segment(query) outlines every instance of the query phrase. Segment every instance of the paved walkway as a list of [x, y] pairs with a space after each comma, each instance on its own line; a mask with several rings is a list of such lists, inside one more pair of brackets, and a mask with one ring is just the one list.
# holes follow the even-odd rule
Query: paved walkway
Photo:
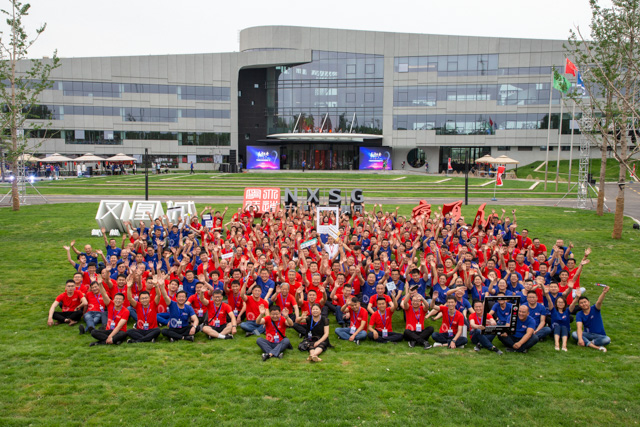
[[[487, 198], [470, 198], [468, 203], [473, 204], [489, 203], [487, 205], [528, 206], [558, 206], [570, 209], [576, 209], [576, 199], [566, 199], [562, 201], [558, 199], [501, 198], [494, 202]], [[141, 200], [143, 196], [59, 195], [44, 195], [49, 203], [98, 203], [102, 200]], [[194, 196], [190, 197], [182, 196], [155, 196], [151, 193], [150, 200], [169, 201], [192, 200], [197, 203], [208, 203], [213, 205], [228, 204], [240, 204], [243, 200], [242, 196]], [[625, 215], [640, 221], [640, 183], [628, 183], [625, 192]], [[365, 202], [371, 206], [375, 203], [391, 207], [395, 205], [417, 204], [421, 198], [388, 198], [369, 197], [365, 195]], [[615, 209], [615, 199], [618, 189], [617, 184], [606, 184], [606, 204], [612, 213]], [[431, 204], [439, 204], [452, 202], [452, 198], [427, 198]], [[44, 204], [44, 200], [37, 196], [28, 196], [28, 204]], [[7, 206], [8, 199], [5, 199], [2, 206]], [[593, 199], [593, 206], [594, 210], [597, 199]], [[587, 206], [592, 206], [588, 201]]]

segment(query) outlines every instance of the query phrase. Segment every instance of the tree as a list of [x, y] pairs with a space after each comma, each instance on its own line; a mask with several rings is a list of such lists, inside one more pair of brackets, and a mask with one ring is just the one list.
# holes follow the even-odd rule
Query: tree
[[[0, 119], [4, 135], [10, 132], [10, 140], [5, 142], [3, 137], [2, 145], [16, 177], [12, 183], [12, 204], [13, 210], [20, 210], [20, 201], [17, 178], [19, 156], [26, 151], [29, 134], [25, 129], [37, 130], [50, 125], [49, 117], [33, 113], [39, 110], [38, 101], [40, 95], [43, 91], [52, 87], [53, 82], [49, 80], [50, 73], [59, 66], [59, 59], [55, 51], [51, 59], [44, 61], [37, 59], [28, 59], [29, 50], [46, 28], [46, 23], [36, 29], [34, 38], [29, 36], [23, 24], [23, 18], [28, 15], [30, 7], [29, 3], [24, 4], [17, 0], [10, 0], [11, 6], [8, 10], [0, 10], [5, 15], [9, 33], [0, 32], [0, 79], [4, 82], [0, 86], [0, 102], [3, 108], [0, 112]], [[36, 116], [40, 121], [31, 121]]]
[[580, 71], [585, 89], [585, 96], [577, 92], [571, 95], [585, 116], [591, 118], [590, 125], [580, 130], [602, 149], [602, 160], [597, 211], [599, 215], [603, 215], [605, 166], [608, 147], [619, 164], [619, 177], [614, 224], [612, 236], [615, 240], [621, 238], [624, 215], [624, 191], [627, 172], [632, 172], [630, 159], [640, 151], [637, 139], [640, 120], [640, 98], [636, 81], [640, 78], [640, 0], [612, 0], [612, 8], [603, 8], [598, 4], [598, 0], [590, 0], [592, 15], [590, 36], [588, 42], [578, 27], [570, 32], [568, 43], [565, 47]]

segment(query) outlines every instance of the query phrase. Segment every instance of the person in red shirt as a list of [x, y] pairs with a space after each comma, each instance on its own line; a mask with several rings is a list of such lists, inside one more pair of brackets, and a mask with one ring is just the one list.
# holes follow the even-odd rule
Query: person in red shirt
[[[83, 312], [83, 307], [87, 305], [87, 301], [83, 293], [76, 289], [75, 281], [71, 280], [67, 280], [65, 287], [65, 292], [57, 296], [50, 308], [47, 322], [49, 326], [53, 326], [55, 320], [56, 324], [66, 323], [72, 326], [76, 324], [81, 320]], [[57, 306], [61, 306], [61, 311], [55, 311]]]
[[377, 310], [377, 299], [385, 299], [389, 308], [396, 309], [396, 307], [391, 297], [386, 294], [386, 285], [383, 283], [378, 283], [376, 286], [376, 294], [370, 297], [369, 302], [367, 306], [367, 310], [371, 315]]
[[280, 285], [276, 286], [276, 291], [271, 297], [271, 303], [274, 303], [278, 305], [282, 311], [286, 308], [292, 318], [292, 322], [299, 317], [299, 310], [298, 305], [294, 297], [290, 292], [290, 288], [288, 283], [283, 283]]
[[474, 300], [473, 305], [474, 312], [469, 316], [470, 328], [472, 330], [471, 335], [471, 341], [475, 344], [474, 351], [479, 352], [483, 347], [497, 353], [497, 354], [502, 356], [503, 352], [496, 348], [492, 342], [496, 335], [485, 334], [481, 333], [485, 330], [486, 326], [495, 326], [496, 323], [491, 314], [487, 312], [486, 319], [486, 325], [482, 324], [484, 304], [481, 300]]
[[242, 298], [246, 291], [244, 286], [241, 287], [240, 283], [235, 279], [227, 288], [227, 297], [228, 303], [232, 309], [237, 322], [239, 322], [244, 314], [246, 309], [246, 306]]
[[425, 350], [432, 347], [428, 340], [435, 330], [431, 326], [425, 327], [424, 324], [425, 316], [428, 309], [428, 304], [424, 297], [415, 290], [407, 293], [400, 305], [405, 312], [405, 319], [406, 325], [404, 333], [404, 338], [408, 343], [409, 347], [412, 348], [417, 344], [422, 346]]
[[[105, 310], [105, 305], [102, 299], [98, 283], [94, 281], [91, 284], [89, 291], [85, 295], [87, 302], [87, 310], [83, 317], [87, 326], [86, 330], [90, 333], [95, 327], [99, 323], [106, 326], [107, 320], [107, 313]], [[84, 325], [79, 325], [80, 334], [84, 334], [85, 330]]]
[[105, 289], [101, 282], [99, 282], [100, 289], [104, 302], [107, 307], [108, 321], [105, 330], [94, 329], [91, 334], [97, 341], [90, 344], [90, 346], [109, 344], [119, 344], [127, 338], [127, 321], [129, 317], [129, 310], [124, 305], [125, 296], [121, 293], [117, 293], [111, 298]]
[[[165, 286], [156, 280], [155, 285], [156, 289], [154, 301], [149, 292], [145, 290], [139, 293], [137, 302], [132, 296], [132, 292], [128, 292], [127, 296], [131, 307], [136, 310], [137, 316], [137, 320], [135, 324], [135, 328], [127, 331], [128, 338], [127, 343], [133, 343], [150, 342], [154, 343], [161, 333], [160, 329], [157, 322], [158, 304], [160, 300], [161, 292], [158, 286]], [[131, 281], [126, 284], [129, 288], [133, 285]]]
[[344, 322], [348, 321], [350, 327], [336, 328], [335, 332], [340, 339], [352, 341], [359, 345], [362, 340], [366, 339], [367, 333], [368, 313], [366, 309], [362, 308], [360, 302], [357, 297], [351, 297], [347, 299], [348, 303], [342, 306], [342, 311], [344, 314]]
[[[233, 339], [237, 329], [236, 317], [234, 315], [233, 310], [229, 304], [223, 302], [223, 292], [220, 290], [213, 290], [213, 300], [208, 303], [208, 323], [202, 328], [202, 332], [207, 335], [211, 339], [215, 338], [222, 339]], [[229, 318], [230, 322], [227, 321]]]
[[[446, 300], [446, 304], [438, 307], [431, 312], [442, 313], [442, 323], [439, 332], [433, 332], [432, 337], [435, 342], [434, 347], [439, 347], [445, 345], [452, 349], [459, 348], [463, 348], [468, 341], [466, 337], [462, 335], [464, 323], [464, 318], [461, 312], [456, 310], [456, 300], [455, 295], [449, 295]], [[432, 301], [432, 305], [435, 303], [435, 297]]]
[[207, 298], [209, 292], [205, 293], [204, 283], [200, 282], [197, 282], [195, 288], [195, 294], [191, 295], [187, 300], [186, 304], [190, 305], [194, 310], [200, 326], [200, 329], [206, 324], [207, 320], [207, 314], [208, 310], [211, 305], [210, 301]]
[[268, 302], [260, 297], [261, 293], [261, 288], [258, 286], [254, 287], [250, 296], [248, 296], [244, 293], [241, 294], [242, 298], [246, 305], [246, 321], [241, 323], [240, 326], [246, 333], [247, 338], [252, 335], [259, 335], [265, 332], [264, 324], [261, 325], [257, 323], [257, 319], [260, 313], [260, 307], [264, 307], [265, 310], [269, 308]]
[[286, 326], [292, 327], [293, 323], [289, 317], [286, 308], [283, 313], [277, 305], [273, 305], [269, 311], [269, 316], [266, 317], [267, 309], [264, 305], [259, 305], [259, 315], [256, 321], [257, 325], [264, 327], [266, 332], [266, 339], [261, 337], [257, 339], [256, 343], [262, 350], [262, 360], [265, 361], [272, 357], [283, 358], [284, 351], [287, 349], [292, 349], [289, 339], [286, 336]]
[[368, 330], [369, 328], [368, 338], [379, 343], [398, 342], [403, 339], [403, 335], [392, 330], [392, 318], [394, 310], [393, 308], [387, 307], [387, 301], [381, 298], [377, 300], [377, 311], [373, 313], [370, 319]]

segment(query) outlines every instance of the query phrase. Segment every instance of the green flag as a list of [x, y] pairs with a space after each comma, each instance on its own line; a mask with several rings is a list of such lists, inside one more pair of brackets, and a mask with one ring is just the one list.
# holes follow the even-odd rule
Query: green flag
[[563, 76], [554, 69], [554, 74], [553, 87], [561, 92], [566, 94], [569, 90], [571, 87], [571, 83], [567, 78]]

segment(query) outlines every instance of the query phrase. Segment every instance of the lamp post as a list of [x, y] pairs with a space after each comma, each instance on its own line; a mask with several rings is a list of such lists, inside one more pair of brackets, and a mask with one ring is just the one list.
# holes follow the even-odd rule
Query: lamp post
[[468, 182], [469, 176], [468, 178], [469, 170], [469, 148], [466, 148], [465, 151], [465, 205], [468, 205]]
[[148, 201], [148, 148], [145, 148], [144, 162], [145, 166], [145, 200]]

